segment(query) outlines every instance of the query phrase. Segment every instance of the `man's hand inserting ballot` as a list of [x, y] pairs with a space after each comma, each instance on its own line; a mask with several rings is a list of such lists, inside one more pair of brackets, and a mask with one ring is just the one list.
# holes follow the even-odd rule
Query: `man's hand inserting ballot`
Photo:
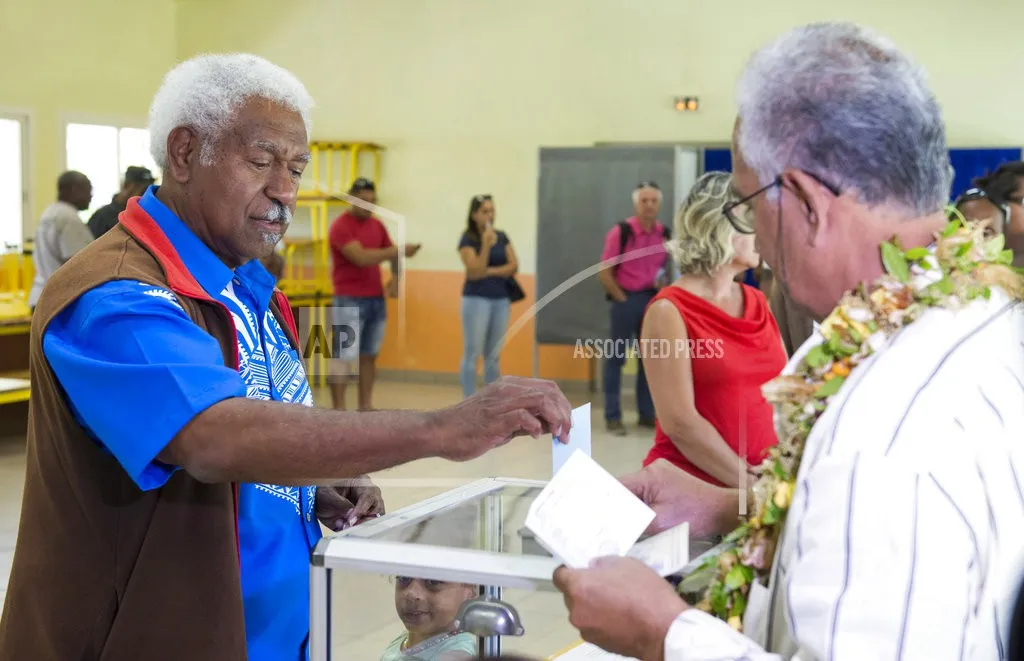
[[466, 461], [477, 458], [492, 449], [504, 445], [514, 438], [522, 436], [540, 437], [550, 433], [562, 443], [568, 442], [571, 425], [571, 405], [555, 383], [551, 381], [518, 377], [502, 377], [461, 402], [434, 414], [438, 424], [440, 450], [439, 457], [456, 461]]

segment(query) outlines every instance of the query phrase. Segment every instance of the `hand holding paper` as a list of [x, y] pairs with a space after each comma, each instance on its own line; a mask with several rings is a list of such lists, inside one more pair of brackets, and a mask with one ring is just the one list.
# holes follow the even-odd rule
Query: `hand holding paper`
[[570, 616], [570, 621], [580, 632], [583, 639], [613, 653], [636, 659], [648, 659], [661, 658], [666, 635], [673, 622], [688, 607], [677, 594], [673, 586], [636, 559], [630, 558], [601, 558], [591, 568], [579, 570], [562, 567], [557, 570], [554, 577], [555, 586], [563, 593]]

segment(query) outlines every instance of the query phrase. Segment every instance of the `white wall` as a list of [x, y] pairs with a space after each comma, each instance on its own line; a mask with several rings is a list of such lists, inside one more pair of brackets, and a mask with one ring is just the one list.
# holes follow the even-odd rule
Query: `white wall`
[[[1024, 3], [1007, 0], [936, 0], [926, 3], [903, 0], [867, 0], [843, 4], [797, 0], [715, 2], [711, 0], [362, 0], [183, 0], [178, 7], [179, 56], [214, 50], [247, 50], [262, 54], [300, 74], [319, 103], [314, 137], [325, 139], [373, 140], [386, 144], [381, 202], [410, 216], [412, 238], [426, 243], [413, 268], [459, 269], [455, 245], [471, 194], [486, 192], [496, 195], [499, 221], [519, 248], [524, 272], [534, 271], [537, 157], [538, 146], [586, 145], [598, 141], [727, 141], [732, 130], [734, 81], [750, 51], [792, 25], [826, 18], [858, 20], [889, 35], [927, 65], [946, 113], [952, 144], [986, 146], [1024, 143], [1024, 127], [1018, 116], [1024, 104], [1024, 87], [1015, 80], [1018, 62], [1024, 60]], [[676, 94], [700, 95], [702, 109], [695, 115], [675, 113], [670, 104]]]
[[176, 51], [174, 0], [146, 0], [142, 2], [115, 0], [0, 0], [0, 107], [29, 113], [30, 133], [29, 158], [32, 208], [25, 222], [25, 237], [32, 237], [38, 215], [56, 197], [56, 180], [64, 164], [64, 121], [119, 121], [145, 124], [149, 103], [167, 69], [174, 64]]

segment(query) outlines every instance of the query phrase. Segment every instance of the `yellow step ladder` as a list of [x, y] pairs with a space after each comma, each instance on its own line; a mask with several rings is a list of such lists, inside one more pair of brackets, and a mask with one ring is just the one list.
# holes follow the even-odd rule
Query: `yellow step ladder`
[[[312, 324], [330, 328], [329, 309], [333, 300], [333, 291], [328, 234], [332, 207], [349, 206], [343, 197], [357, 178], [370, 177], [379, 188], [383, 146], [369, 142], [314, 141], [310, 143], [311, 159], [305, 173], [308, 179], [298, 193], [297, 209], [306, 209], [310, 216], [311, 232], [309, 238], [284, 239], [285, 268], [279, 287], [297, 307], [311, 307]], [[307, 368], [315, 375], [316, 385], [326, 385], [328, 364], [325, 356], [316, 353]]]

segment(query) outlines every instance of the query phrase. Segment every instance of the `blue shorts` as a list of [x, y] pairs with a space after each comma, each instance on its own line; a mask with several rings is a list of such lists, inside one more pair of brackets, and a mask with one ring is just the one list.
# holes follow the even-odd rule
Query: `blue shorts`
[[386, 317], [386, 303], [384, 297], [363, 297], [335, 296], [334, 301], [334, 311], [333, 316], [335, 324], [350, 324], [355, 326], [357, 338], [359, 345], [359, 355], [375, 357], [380, 353], [384, 337]]

